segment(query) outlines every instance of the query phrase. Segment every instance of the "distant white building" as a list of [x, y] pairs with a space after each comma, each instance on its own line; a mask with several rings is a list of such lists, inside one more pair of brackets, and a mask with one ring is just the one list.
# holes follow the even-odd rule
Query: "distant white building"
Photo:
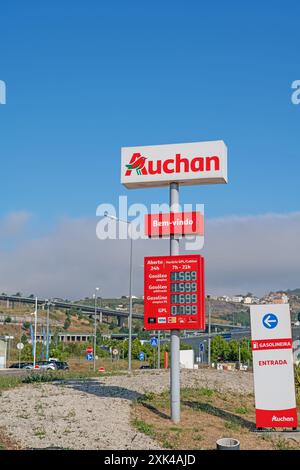
[[232, 299], [228, 296], [221, 296], [216, 299], [219, 301], [223, 301], [228, 302]]
[[237, 296], [233, 296], [231, 299], [232, 302], [238, 303], [242, 303], [244, 299], [244, 296], [240, 295], [235, 295]]
[[283, 292], [279, 292], [273, 293], [275, 292], [271, 292], [266, 296], [259, 300], [263, 304], [285, 304], [289, 302], [289, 297]]
[[244, 299], [244, 304], [255, 304], [259, 303], [259, 299], [256, 297], [250, 296], [246, 296]]

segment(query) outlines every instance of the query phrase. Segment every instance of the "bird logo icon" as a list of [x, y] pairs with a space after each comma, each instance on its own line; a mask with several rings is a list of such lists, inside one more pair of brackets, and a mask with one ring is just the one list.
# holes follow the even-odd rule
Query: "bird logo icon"
[[125, 165], [127, 169], [126, 174], [126, 176], [130, 176], [132, 171], [135, 170], [138, 175], [144, 174], [143, 175], [147, 174], [147, 171], [145, 167], [145, 163], [147, 159], [147, 158], [143, 156], [139, 153], [134, 153], [129, 163]]

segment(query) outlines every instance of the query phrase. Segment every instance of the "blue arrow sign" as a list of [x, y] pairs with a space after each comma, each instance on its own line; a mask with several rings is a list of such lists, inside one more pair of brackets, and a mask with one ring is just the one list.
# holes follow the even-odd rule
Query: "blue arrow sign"
[[202, 353], [204, 350], [204, 344], [202, 343], [200, 343], [200, 347], [199, 348]]
[[278, 324], [278, 318], [275, 314], [271, 313], [267, 313], [263, 318], [262, 320], [263, 324], [267, 329], [271, 329], [275, 328]]
[[150, 340], [150, 343], [152, 347], [157, 347], [158, 343], [158, 341], [156, 337], [152, 337]]
[[93, 353], [89, 353], [86, 355], [86, 359], [89, 361], [92, 361], [93, 359]]
[[140, 361], [144, 361], [145, 357], [145, 356], [144, 352], [140, 352], [139, 355], [139, 359]]
[[225, 339], [231, 339], [232, 338], [232, 334], [230, 333], [225, 333], [227, 334], [222, 334], [222, 337]]

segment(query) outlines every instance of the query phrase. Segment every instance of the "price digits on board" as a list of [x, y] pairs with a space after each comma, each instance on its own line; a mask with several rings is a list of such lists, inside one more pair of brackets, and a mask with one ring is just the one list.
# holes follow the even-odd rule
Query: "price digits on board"
[[171, 292], [188, 292], [197, 292], [197, 283], [195, 282], [182, 282], [178, 283], [172, 283], [171, 286]]
[[197, 294], [172, 294], [171, 297], [171, 304], [184, 304], [197, 303]]
[[195, 271], [179, 271], [177, 272], [171, 272], [171, 281], [196, 281], [197, 279], [197, 272]]
[[171, 305], [171, 314], [174, 315], [197, 315], [197, 305]]
[[177, 272], [171, 272], [171, 281], [174, 281], [171, 284], [171, 304], [180, 304], [178, 305], [171, 305], [171, 315], [197, 315], [197, 305], [186, 305], [189, 304], [197, 304], [197, 294], [193, 293], [197, 291], [197, 271], [179, 271]]

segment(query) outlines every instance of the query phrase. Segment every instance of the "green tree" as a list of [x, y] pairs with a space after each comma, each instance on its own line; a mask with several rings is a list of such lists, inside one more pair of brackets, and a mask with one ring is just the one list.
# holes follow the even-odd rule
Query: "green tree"
[[67, 330], [70, 326], [71, 325], [71, 321], [69, 317], [67, 317], [64, 322], [64, 325], [63, 326], [64, 330]]
[[25, 346], [28, 342], [28, 339], [26, 335], [23, 333], [21, 337], [21, 341]]
[[212, 362], [222, 361], [226, 361], [228, 357], [229, 353], [229, 348], [228, 344], [225, 339], [221, 336], [216, 336], [212, 339], [211, 344], [211, 356]]
[[228, 351], [227, 360], [232, 361], [238, 361], [239, 355], [239, 341], [235, 339], [231, 339], [228, 343]]

